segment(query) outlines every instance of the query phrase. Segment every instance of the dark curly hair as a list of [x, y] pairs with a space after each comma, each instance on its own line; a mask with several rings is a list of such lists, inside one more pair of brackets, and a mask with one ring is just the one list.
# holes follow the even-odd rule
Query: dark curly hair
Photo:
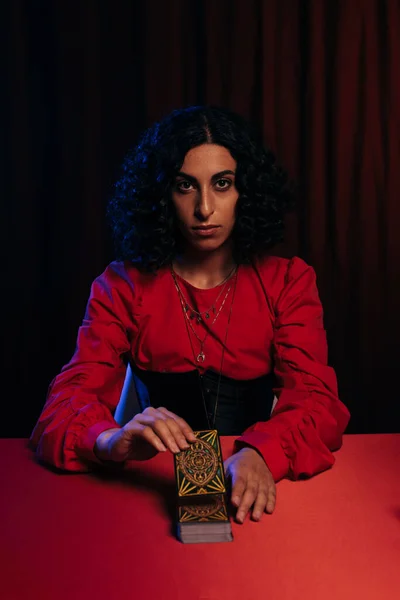
[[262, 256], [283, 239], [285, 212], [293, 205], [293, 187], [285, 171], [277, 164], [274, 154], [263, 146], [260, 136], [242, 117], [226, 109], [213, 106], [192, 106], [184, 109], [178, 109], [145, 131], [137, 146], [128, 153], [123, 163], [121, 175], [115, 186], [115, 191], [109, 203], [107, 213], [111, 224], [118, 260], [128, 260], [134, 262], [138, 268], [152, 272], [172, 261], [180, 249], [180, 235], [177, 228], [174, 208], [171, 199], [171, 188], [189, 150], [204, 143], [213, 143], [226, 147], [237, 162], [235, 183], [239, 196], [236, 208], [236, 219], [232, 233], [234, 258], [239, 263], [247, 263], [257, 256]]

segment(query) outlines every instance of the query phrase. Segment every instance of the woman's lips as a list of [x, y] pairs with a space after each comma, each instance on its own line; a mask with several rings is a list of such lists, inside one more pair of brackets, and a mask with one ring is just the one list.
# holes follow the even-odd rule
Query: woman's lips
[[210, 227], [201, 227], [193, 228], [193, 230], [196, 234], [201, 236], [203, 237], [207, 237], [211, 236], [216, 233], [217, 229], [218, 231], [219, 226], [212, 226]]

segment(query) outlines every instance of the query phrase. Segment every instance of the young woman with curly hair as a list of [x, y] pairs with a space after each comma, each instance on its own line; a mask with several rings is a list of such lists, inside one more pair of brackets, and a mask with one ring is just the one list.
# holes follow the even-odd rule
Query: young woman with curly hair
[[[94, 282], [83, 323], [79, 331], [75, 354], [52, 383], [45, 406], [30, 439], [40, 459], [68, 471], [88, 471], [94, 463], [122, 463], [130, 459], [145, 460], [164, 450], [176, 453], [188, 447], [195, 438], [192, 430], [217, 429], [221, 435], [236, 435], [235, 452], [224, 464], [232, 485], [231, 498], [238, 522], [243, 522], [249, 510], [256, 521], [275, 508], [275, 482], [284, 477], [309, 477], [330, 467], [335, 460], [331, 452], [339, 448], [350, 415], [338, 397], [335, 373], [327, 364], [326, 337], [314, 270], [299, 258], [285, 259], [274, 256], [270, 251], [283, 238], [284, 216], [293, 199], [287, 176], [250, 126], [239, 115], [214, 106], [196, 106], [177, 110], [147, 130], [136, 147], [127, 156], [108, 211], [116, 244], [117, 259]], [[124, 423], [115, 419], [127, 371], [133, 380], [141, 408]]]

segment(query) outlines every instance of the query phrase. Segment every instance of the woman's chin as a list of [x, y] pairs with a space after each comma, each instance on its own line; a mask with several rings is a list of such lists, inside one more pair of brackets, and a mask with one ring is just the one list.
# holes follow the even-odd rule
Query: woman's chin
[[187, 234], [182, 236], [181, 240], [182, 244], [181, 248], [183, 253], [188, 252], [193, 252], [201, 254], [206, 253], [212, 253], [223, 249], [228, 249], [231, 241], [230, 236], [222, 235], [206, 237], [194, 236], [185, 232]]
[[224, 244], [224, 242], [213, 240], [203, 240], [199, 241], [193, 242], [190, 245], [193, 250], [196, 250], [200, 252], [212, 252], [216, 251], [221, 248]]
[[194, 249], [201, 251], [215, 251], [223, 247], [227, 246], [230, 240], [224, 236], [218, 236], [206, 237], [202, 238], [198, 236], [194, 237], [191, 237], [191, 239], [187, 240], [190, 246]]

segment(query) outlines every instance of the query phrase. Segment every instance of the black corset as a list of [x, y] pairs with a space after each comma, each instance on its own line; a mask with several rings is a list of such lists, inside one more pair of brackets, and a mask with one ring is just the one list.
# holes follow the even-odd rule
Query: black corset
[[148, 406], [156, 408], [162, 406], [186, 420], [193, 430], [216, 428], [220, 435], [241, 435], [243, 431], [256, 422], [269, 420], [272, 408], [274, 395], [273, 390], [274, 377], [272, 373], [250, 380], [237, 380], [221, 375], [215, 423], [213, 425], [215, 406], [218, 388], [219, 374], [207, 369], [203, 376], [196, 370], [180, 373], [164, 373], [139, 369], [135, 364], [131, 364], [132, 371], [139, 403], [142, 411]]

